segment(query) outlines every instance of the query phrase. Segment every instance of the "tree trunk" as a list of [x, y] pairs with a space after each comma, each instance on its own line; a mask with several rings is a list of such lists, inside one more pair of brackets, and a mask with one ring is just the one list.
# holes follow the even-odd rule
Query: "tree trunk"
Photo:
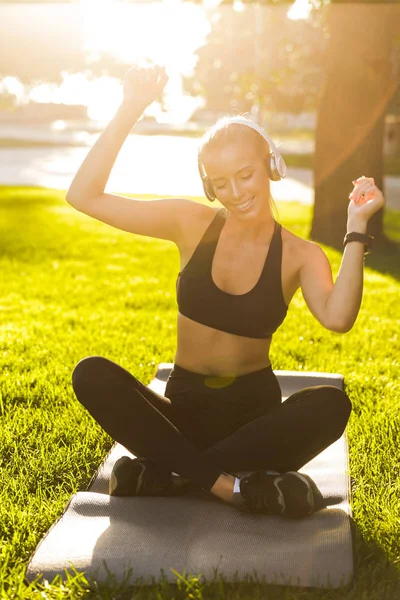
[[[326, 83], [321, 97], [318, 111], [314, 173], [315, 201], [310, 238], [340, 249], [346, 230], [349, 195], [353, 187], [352, 180], [361, 176], [374, 177], [376, 185], [383, 190], [383, 136], [386, 108], [400, 84], [394, 76], [391, 61], [395, 23], [399, 16], [398, 6], [385, 4], [341, 4], [327, 6], [330, 37], [326, 58]], [[383, 208], [368, 221], [368, 233], [381, 237], [383, 229]]]

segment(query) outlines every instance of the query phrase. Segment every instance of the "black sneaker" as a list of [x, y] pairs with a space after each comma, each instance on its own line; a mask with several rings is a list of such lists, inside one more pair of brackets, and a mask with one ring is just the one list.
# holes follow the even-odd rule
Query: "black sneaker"
[[124, 456], [117, 460], [113, 467], [110, 478], [109, 485], [109, 494], [112, 496], [174, 496], [186, 494], [190, 486], [191, 482], [182, 478], [174, 477], [162, 467], [151, 461], [145, 458], [137, 458], [133, 459], [127, 456]]
[[271, 474], [264, 471], [258, 471], [242, 478], [240, 482], [240, 492], [245, 502], [240, 507], [240, 511], [268, 514], [278, 514], [291, 518], [301, 518], [309, 515], [326, 506], [323, 498], [316, 485], [308, 475], [294, 471], [278, 474]]

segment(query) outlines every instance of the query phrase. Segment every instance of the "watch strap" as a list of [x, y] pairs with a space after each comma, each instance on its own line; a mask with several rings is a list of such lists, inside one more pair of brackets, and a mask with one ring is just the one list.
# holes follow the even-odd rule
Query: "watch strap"
[[343, 246], [345, 247], [347, 243], [355, 241], [359, 242], [364, 243], [365, 249], [364, 254], [367, 254], [371, 252], [373, 245], [374, 237], [370, 235], [357, 232], [349, 232], [344, 236]]

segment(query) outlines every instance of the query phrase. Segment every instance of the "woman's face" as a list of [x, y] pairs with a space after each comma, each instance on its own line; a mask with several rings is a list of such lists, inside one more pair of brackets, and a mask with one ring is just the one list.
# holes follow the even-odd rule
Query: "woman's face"
[[261, 156], [256, 144], [243, 140], [226, 143], [217, 149], [207, 150], [204, 160], [204, 165], [207, 175], [211, 180], [217, 199], [233, 214], [238, 216], [253, 215], [269, 208], [270, 184], [265, 159]]

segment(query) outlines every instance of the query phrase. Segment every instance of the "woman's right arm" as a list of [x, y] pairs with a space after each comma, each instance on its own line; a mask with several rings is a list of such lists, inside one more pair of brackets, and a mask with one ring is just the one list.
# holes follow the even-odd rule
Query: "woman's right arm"
[[119, 152], [130, 131], [143, 112], [143, 107], [139, 105], [129, 106], [123, 101], [112, 120], [101, 134], [87, 155], [75, 176], [68, 190], [66, 198], [68, 202], [79, 210], [84, 208], [85, 204], [102, 195]]
[[111, 171], [122, 145], [145, 108], [157, 98], [164, 88], [168, 80], [164, 70], [158, 67], [144, 69], [134, 68], [129, 70], [124, 79], [124, 98], [114, 117], [105, 129], [89, 152], [71, 183], [66, 196], [67, 201], [78, 210], [86, 214], [120, 229], [141, 235], [171, 240], [178, 243], [183, 225], [179, 221], [183, 213], [190, 211], [194, 203], [188, 200], [168, 199], [149, 201], [133, 199], [104, 192]]

